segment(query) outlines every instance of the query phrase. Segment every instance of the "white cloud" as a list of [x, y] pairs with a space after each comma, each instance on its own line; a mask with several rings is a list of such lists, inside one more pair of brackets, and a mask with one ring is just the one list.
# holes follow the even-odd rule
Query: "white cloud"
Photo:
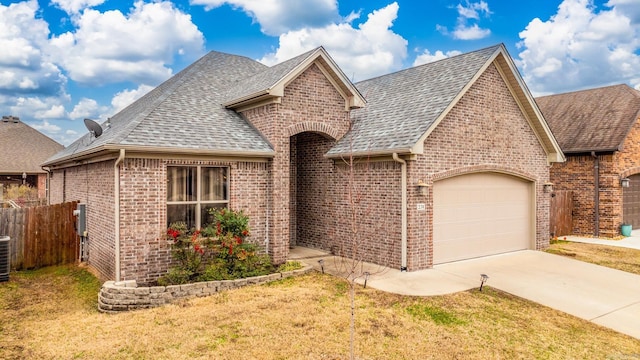
[[[451, 31], [445, 26], [437, 24], [435, 29], [445, 35], [451, 35], [454, 39], [465, 40], [473, 40], [485, 38], [491, 34], [491, 30], [482, 28], [478, 25], [477, 21], [480, 21], [482, 17], [489, 17], [492, 13], [489, 8], [489, 4], [482, 0], [480, 2], [474, 2], [466, 1], [464, 5], [459, 3], [456, 8], [458, 15], [455, 28]], [[469, 23], [472, 21], [476, 21], [473, 23]]]
[[624, 82], [636, 87], [640, 87], [640, 26], [639, 22], [631, 19], [625, 10], [631, 3], [623, 0], [611, 1], [607, 4], [614, 6], [598, 11], [589, 0], [564, 0], [559, 6], [556, 14], [546, 21], [534, 18], [519, 35], [522, 40], [518, 45], [521, 50], [517, 62], [530, 89], [536, 94], [554, 93]]
[[41, 123], [31, 124], [30, 125], [37, 130], [42, 132], [46, 134], [54, 135], [60, 132], [62, 128], [54, 124], [49, 123], [47, 120], [43, 120]]
[[485, 38], [491, 34], [491, 31], [488, 29], [484, 29], [480, 28], [477, 24], [474, 24], [470, 26], [458, 26], [452, 33], [455, 39], [464, 40], [473, 40]]
[[337, 4], [337, 0], [306, 0], [302, 1], [298, 0], [191, 0], [191, 4], [196, 5], [204, 5], [206, 10], [210, 10], [223, 5], [227, 4], [235, 8], [240, 8], [260, 24], [262, 32], [269, 35], [277, 36], [291, 30], [298, 30], [304, 27], [314, 27], [323, 26], [339, 19]]
[[423, 53], [417, 56], [414, 61], [412, 66], [418, 66], [424, 64], [429, 63], [447, 58], [458, 55], [462, 54], [462, 51], [454, 50], [445, 52], [438, 50], [433, 54], [426, 48]]
[[111, 102], [113, 114], [114, 114], [125, 108], [136, 100], [140, 98], [153, 89], [154, 87], [143, 84], [136, 89], [132, 90], [126, 89], [122, 91], [115, 94]]
[[35, 114], [35, 118], [40, 119], [56, 119], [61, 118], [65, 116], [65, 110], [63, 105], [55, 105], [47, 109], [40, 111], [36, 111]]
[[191, 58], [201, 55], [203, 50], [203, 35], [192, 21], [191, 16], [180, 11], [171, 2], [161, 1], [146, 3], [137, 0], [129, 14], [124, 14], [118, 10], [111, 10], [103, 13], [92, 9], [86, 9], [79, 15], [71, 18], [77, 30], [51, 38], [51, 44], [55, 51], [57, 61], [64, 66], [72, 80], [97, 86], [107, 83], [126, 81], [145, 83], [157, 83], [169, 77], [173, 71], [165, 64], [172, 64], [175, 54], [189, 54]]
[[1, 51], [0, 60], [0, 92], [8, 95], [10, 101], [15, 100], [15, 96], [19, 94], [32, 93], [48, 96], [63, 94], [66, 83], [66, 79], [59, 69], [42, 50], [47, 47], [49, 33], [48, 24], [43, 20], [35, 17], [39, 9], [37, 1], [32, 0], [11, 4], [7, 6], [0, 5], [0, 47]]
[[82, 10], [103, 4], [107, 0], [52, 0], [51, 3], [55, 5], [69, 14], [77, 14]]
[[491, 14], [488, 5], [485, 1], [481, 1], [476, 3], [474, 3], [467, 1], [465, 6], [458, 4], [456, 8], [458, 12], [460, 17], [467, 19], [472, 19], [479, 20], [481, 15], [480, 13], [487, 15]]
[[395, 2], [385, 7], [374, 11], [368, 15], [367, 21], [354, 28], [350, 23], [344, 22], [319, 28], [310, 28], [287, 32], [279, 37], [279, 47], [275, 52], [265, 55], [260, 61], [269, 65], [275, 64], [286, 60], [319, 46], [324, 46], [348, 77], [360, 80], [387, 73], [402, 68], [402, 60], [407, 56], [407, 40], [390, 30], [396, 17], [400, 6]]
[[100, 106], [96, 100], [87, 98], [82, 98], [74, 107], [72, 111], [68, 115], [68, 117], [74, 120], [88, 118], [95, 118], [100, 116], [102, 112], [108, 111], [108, 107], [104, 106]]

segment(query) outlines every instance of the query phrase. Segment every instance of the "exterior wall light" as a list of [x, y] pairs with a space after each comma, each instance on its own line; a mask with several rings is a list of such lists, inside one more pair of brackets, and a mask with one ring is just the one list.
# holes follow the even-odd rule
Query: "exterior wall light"
[[620, 181], [621, 186], [624, 188], [628, 188], [630, 185], [630, 179], [628, 178], [621, 178]]
[[544, 183], [543, 186], [543, 190], [545, 193], [549, 193], [553, 192], [553, 183]]
[[427, 196], [428, 192], [428, 188], [431, 186], [421, 180], [419, 180], [417, 184], [417, 187], [420, 195], [423, 196]]

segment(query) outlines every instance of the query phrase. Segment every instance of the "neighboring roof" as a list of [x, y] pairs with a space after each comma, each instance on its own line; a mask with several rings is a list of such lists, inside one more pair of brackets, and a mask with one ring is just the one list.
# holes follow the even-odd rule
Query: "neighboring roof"
[[624, 141], [631, 128], [640, 115], [640, 92], [623, 84], [541, 97], [536, 98], [536, 101], [559, 143], [565, 153], [606, 152], [621, 150]]
[[544, 120], [504, 46], [500, 44], [495, 46], [441, 60], [357, 83], [357, 87], [367, 100], [367, 107], [351, 112], [354, 122], [352, 130], [344, 137], [327, 153], [327, 157], [336, 157], [351, 153], [355, 155], [408, 154], [422, 153], [424, 140], [491, 63], [495, 63], [503, 75], [508, 85], [516, 97], [540, 142], [547, 152], [549, 161], [564, 161], [561, 150]]
[[269, 68], [249, 58], [212, 51], [115, 115], [102, 125], [104, 129], [102, 136], [94, 139], [91, 134], [87, 134], [56, 155], [47, 160], [45, 165], [51, 165], [104, 151], [115, 151], [121, 148], [159, 152], [239, 155], [254, 156], [273, 156], [273, 148], [252, 125], [238, 113], [222, 106], [227, 90], [232, 87], [239, 81]]
[[19, 118], [11, 116], [3, 116], [0, 122], [0, 150], [3, 154], [0, 157], [0, 173], [5, 174], [21, 174], [25, 172], [29, 174], [40, 173], [46, 173], [39, 165], [45, 160], [65, 148], [60, 144], [19, 120]]

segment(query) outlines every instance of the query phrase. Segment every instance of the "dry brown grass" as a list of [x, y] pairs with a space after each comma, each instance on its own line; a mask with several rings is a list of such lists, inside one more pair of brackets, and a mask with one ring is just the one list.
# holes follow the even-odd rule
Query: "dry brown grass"
[[621, 247], [582, 243], [556, 240], [552, 242], [547, 252], [574, 258], [575, 259], [628, 272], [638, 274], [640, 274], [640, 250]]
[[[203, 298], [189, 300], [155, 309], [113, 315], [96, 312], [95, 305], [99, 283], [83, 269], [56, 267], [33, 272], [12, 273], [10, 282], [0, 284], [0, 359], [346, 359], [349, 347], [349, 303], [347, 283], [328, 275], [314, 274], [261, 286], [252, 286]], [[598, 358], [620, 359], [640, 355], [640, 341], [593, 324], [490, 288], [428, 298], [400, 296], [360, 287], [357, 293], [357, 316], [356, 354], [362, 359], [503, 359], [522, 358], [571, 359]]]

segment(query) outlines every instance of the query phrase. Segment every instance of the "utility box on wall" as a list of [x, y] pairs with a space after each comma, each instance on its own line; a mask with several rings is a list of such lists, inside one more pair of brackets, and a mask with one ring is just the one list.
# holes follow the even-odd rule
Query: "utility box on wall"
[[79, 203], [76, 210], [74, 210], [74, 215], [76, 215], [76, 226], [77, 234], [82, 237], [87, 236], [86, 231], [86, 204]]

